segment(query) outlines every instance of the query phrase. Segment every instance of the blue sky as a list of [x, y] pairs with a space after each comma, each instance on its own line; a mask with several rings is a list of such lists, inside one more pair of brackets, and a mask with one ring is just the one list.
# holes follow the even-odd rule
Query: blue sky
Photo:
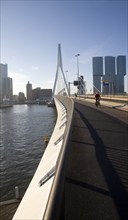
[[[19, 0], [3, 0], [0, 1], [1, 7], [1, 50], [1, 57], [0, 63], [8, 63], [8, 75], [13, 78], [14, 95], [23, 92], [26, 94], [26, 85], [29, 80], [32, 84], [34, 88], [38, 87], [45, 88], [53, 88], [57, 63], [57, 53], [58, 43], [61, 44], [63, 67], [64, 72], [68, 70], [66, 76], [71, 83], [77, 78], [77, 64], [75, 55], [79, 53], [79, 65], [80, 75], [84, 75], [87, 86], [88, 93], [92, 87], [92, 56], [111, 56], [126, 55], [128, 58], [128, 50], [127, 37], [128, 29], [127, 31], [128, 2], [124, 0], [114, 0], [74, 1], [55, 1], [27, 0], [29, 1]], [[127, 85], [127, 76], [125, 76], [125, 92]]]

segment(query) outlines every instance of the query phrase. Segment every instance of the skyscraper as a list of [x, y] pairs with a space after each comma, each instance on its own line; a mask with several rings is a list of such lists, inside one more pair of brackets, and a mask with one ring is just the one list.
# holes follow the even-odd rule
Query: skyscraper
[[8, 68], [7, 64], [0, 64], [0, 102], [2, 103], [4, 99], [8, 99], [8, 101], [12, 101], [13, 99], [13, 87], [12, 78], [9, 78], [8, 75]]
[[96, 93], [97, 91], [101, 91], [101, 76], [103, 76], [103, 57], [93, 57], [93, 92]]
[[[106, 95], [123, 94], [124, 92], [124, 77], [126, 74], [126, 56], [122, 55], [119, 56], [118, 55], [115, 61], [115, 57], [111, 56], [105, 56], [104, 61], [103, 63], [103, 57], [93, 57], [93, 84], [94, 90], [93, 88], [94, 93], [98, 91], [98, 90], [101, 91], [101, 76], [103, 76], [102, 79], [102, 93]], [[103, 70], [104, 68], [104, 72], [103, 74]]]
[[115, 57], [111, 56], [105, 56], [105, 75], [103, 77], [103, 82], [107, 82], [109, 83], [107, 84], [104, 83], [103, 86], [103, 93], [106, 94], [115, 94], [116, 90], [116, 82], [115, 67]]
[[26, 94], [27, 100], [32, 100], [32, 84], [29, 83], [29, 80], [26, 86]]
[[118, 62], [116, 62], [117, 66], [117, 76], [116, 87], [116, 91], [118, 94], [123, 93], [124, 93], [124, 75], [126, 75], [126, 56], [118, 56], [116, 61]]

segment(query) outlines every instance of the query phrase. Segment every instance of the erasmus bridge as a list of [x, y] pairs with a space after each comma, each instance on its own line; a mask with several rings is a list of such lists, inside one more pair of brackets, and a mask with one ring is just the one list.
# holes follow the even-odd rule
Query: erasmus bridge
[[54, 100], [58, 115], [57, 116], [57, 120], [51, 137], [36, 171], [24, 196], [21, 201], [19, 206], [14, 215], [13, 220], [82, 220], [109, 219], [111, 220], [128, 219], [128, 213], [127, 209], [128, 205], [128, 139], [127, 135], [128, 115], [127, 109], [123, 108], [124, 103], [115, 102], [101, 101], [101, 107], [97, 108], [94, 104], [94, 100], [85, 99], [80, 97], [76, 98], [69, 97], [69, 89], [64, 75], [62, 63], [61, 51], [60, 44], [58, 47], [58, 52], [57, 67], [52, 98]]
[[69, 90], [67, 81], [66, 81], [63, 69], [62, 61], [61, 50], [61, 46], [59, 43], [58, 48], [58, 53], [57, 68], [56, 73], [55, 80], [53, 88], [52, 99], [52, 101], [56, 93], [59, 94], [65, 94], [69, 96]]

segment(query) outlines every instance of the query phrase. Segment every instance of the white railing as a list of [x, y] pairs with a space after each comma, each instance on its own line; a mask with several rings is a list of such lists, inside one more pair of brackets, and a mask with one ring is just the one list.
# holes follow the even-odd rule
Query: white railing
[[58, 167], [59, 161], [60, 163], [59, 158], [62, 158], [62, 147], [64, 148], [63, 144], [64, 144], [66, 138], [68, 137], [65, 137], [65, 132], [67, 135], [67, 119], [68, 119], [66, 106], [60, 101], [56, 98], [55, 97], [55, 102], [57, 110], [58, 116], [57, 115], [57, 120], [52, 136], [41, 160], [30, 184], [17, 210], [13, 218], [13, 220], [19, 220], [23, 219], [28, 220], [40, 220], [45, 219], [44, 214], [49, 211], [48, 210], [49, 199], [50, 197], [54, 180]]

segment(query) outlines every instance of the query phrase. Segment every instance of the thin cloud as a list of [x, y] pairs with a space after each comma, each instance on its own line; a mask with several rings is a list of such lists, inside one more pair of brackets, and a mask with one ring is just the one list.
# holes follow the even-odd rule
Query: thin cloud
[[39, 70], [39, 66], [32, 66], [32, 69], [36, 71]]

